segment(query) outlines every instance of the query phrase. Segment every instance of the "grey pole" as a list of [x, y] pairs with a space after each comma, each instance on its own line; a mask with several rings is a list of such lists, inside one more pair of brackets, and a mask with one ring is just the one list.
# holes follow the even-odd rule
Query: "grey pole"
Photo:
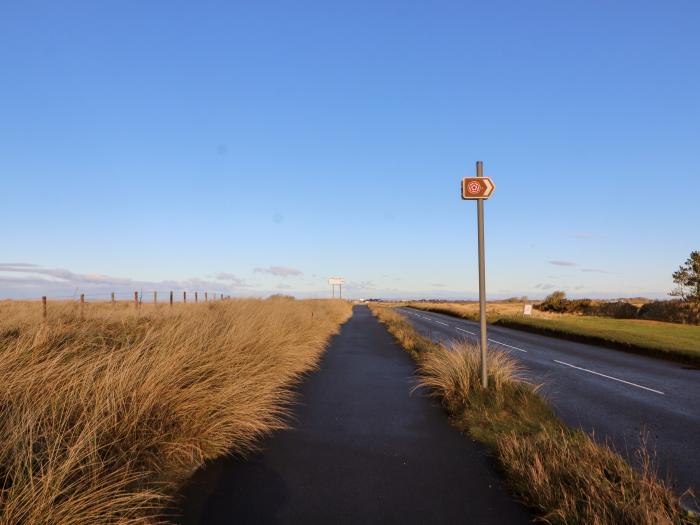
[[[488, 388], [487, 367], [487, 358], [486, 354], [487, 348], [487, 331], [485, 298], [486, 294], [485, 285], [485, 260], [484, 237], [484, 200], [480, 198], [477, 202], [478, 228], [479, 286], [480, 326], [480, 344], [482, 387]], [[483, 165], [482, 161], [477, 161], [476, 166], [476, 177], [483, 177]]]
[[339, 284], [339, 298], [342, 299], [342, 284]]

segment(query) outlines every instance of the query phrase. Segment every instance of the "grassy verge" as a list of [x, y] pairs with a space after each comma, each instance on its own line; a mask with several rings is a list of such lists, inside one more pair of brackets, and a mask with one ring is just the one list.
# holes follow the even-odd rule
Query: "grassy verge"
[[[700, 365], [700, 326], [643, 320], [559, 314], [548, 314], [535, 317], [526, 317], [492, 306], [487, 311], [488, 321], [493, 324], [588, 343]], [[474, 320], [478, 320], [478, 312], [475, 306], [444, 303], [412, 303], [410, 307]]]
[[433, 343], [419, 335], [403, 317], [389, 308], [371, 305], [373, 312], [417, 362], [420, 384], [440, 398], [456, 427], [489, 446], [497, 458], [512, 489], [523, 502], [535, 510], [544, 522], [562, 524], [675, 524], [699, 523], [696, 519], [684, 512], [668, 486], [656, 476], [652, 459], [642, 445], [638, 452], [642, 470], [636, 471], [619, 455], [608, 447], [597, 443], [585, 432], [570, 429], [559, 420], [537, 392], [537, 388], [520, 380], [520, 371], [516, 361], [503, 352], [492, 350], [489, 371], [489, 389], [485, 392], [480, 383], [478, 350], [468, 343], [457, 343], [449, 349]]
[[75, 304], [50, 305], [48, 320], [42, 322], [39, 303], [1, 303], [0, 313], [0, 524], [149, 523], [159, 521], [163, 508], [180, 483], [208, 459], [229, 453], [240, 454], [251, 450], [261, 436], [284, 426], [292, 392], [291, 387], [315, 366], [329, 338], [351, 313], [349, 304], [337, 301], [239, 300], [194, 305], [144, 306], [137, 312], [131, 305], [86, 305], [83, 319]]

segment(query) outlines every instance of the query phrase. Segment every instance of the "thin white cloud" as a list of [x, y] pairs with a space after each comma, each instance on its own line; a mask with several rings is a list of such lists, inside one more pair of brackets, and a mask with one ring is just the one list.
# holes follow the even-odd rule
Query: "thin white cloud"
[[181, 280], [145, 281], [128, 278], [98, 274], [82, 274], [59, 268], [44, 268], [30, 263], [0, 263], [0, 297], [33, 297], [42, 295], [53, 296], [62, 296], [73, 295], [78, 292], [96, 296], [109, 295], [112, 291], [118, 294], [131, 293], [138, 291], [193, 291], [198, 290], [219, 293], [233, 293], [245, 287], [244, 281], [229, 279], [227, 283], [197, 278]]
[[261, 273], [268, 274], [280, 277], [290, 277], [299, 276], [304, 273], [299, 270], [294, 268], [282, 266], [272, 266], [265, 268], [257, 267], [253, 269], [254, 273]]
[[584, 268], [580, 270], [583, 272], [592, 273], [601, 273], [606, 274], [611, 273], [607, 271], [602, 269], [588, 268]]
[[539, 283], [535, 285], [534, 286], [535, 289], [546, 290], [551, 289], [556, 287], [556, 285], [549, 283]]
[[11, 267], [36, 267], [37, 265], [29, 263], [4, 263], [0, 262], [0, 267], [6, 267], [4, 266]]
[[0, 272], [10, 272], [28, 274], [34, 274], [59, 280], [71, 282], [80, 282], [90, 284], [128, 284], [134, 281], [130, 280], [132, 279], [115, 277], [98, 274], [77, 274], [66, 269], [56, 268], [43, 268], [33, 264], [25, 263], [14, 264], [0, 263]]
[[216, 280], [228, 282], [236, 286], [242, 286], [240, 287], [246, 286], [246, 281], [240, 278], [234, 274], [226, 272], [219, 272], [213, 276]]
[[576, 266], [576, 263], [571, 261], [559, 260], [551, 260], [550, 259], [549, 264], [557, 266], [564, 266], [569, 267]]

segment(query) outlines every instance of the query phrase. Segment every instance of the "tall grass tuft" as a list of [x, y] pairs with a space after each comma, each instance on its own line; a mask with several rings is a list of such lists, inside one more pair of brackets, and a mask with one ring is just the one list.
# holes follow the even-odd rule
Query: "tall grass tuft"
[[[445, 347], [441, 346], [421, 357], [419, 370], [420, 384], [439, 394], [444, 401], [451, 406], [469, 406], [475, 399], [475, 394], [481, 394], [481, 362], [479, 348], [465, 341], [452, 341]], [[503, 403], [506, 396], [514, 390], [520, 390], [522, 385], [519, 381], [521, 374], [521, 367], [517, 362], [500, 350], [489, 349], [488, 381], [491, 386], [488, 394], [495, 396], [494, 400], [499, 403]]]
[[0, 303], [0, 524], [147, 523], [158, 521], [177, 486], [206, 460], [225, 454], [244, 454], [254, 448], [260, 436], [284, 427], [294, 384], [315, 366], [330, 336], [350, 314], [350, 305], [339, 301], [240, 300], [194, 305], [144, 306], [136, 312], [132, 305], [85, 305], [84, 320], [75, 304], [50, 304], [48, 320], [42, 321], [36, 303]]

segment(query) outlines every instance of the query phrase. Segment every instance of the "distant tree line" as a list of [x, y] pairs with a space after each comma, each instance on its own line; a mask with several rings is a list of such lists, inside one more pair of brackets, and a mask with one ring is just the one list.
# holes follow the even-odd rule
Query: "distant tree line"
[[542, 311], [586, 315], [591, 315], [620, 318], [634, 318], [672, 322], [700, 324], [700, 251], [693, 251], [683, 265], [672, 275], [676, 287], [670, 294], [681, 299], [666, 301], [653, 301], [637, 306], [626, 301], [599, 301], [585, 298], [572, 300], [567, 298], [564, 291], [558, 290], [548, 295], [543, 302], [535, 307]]
[[639, 309], [638, 307], [626, 301], [602, 301], [585, 298], [581, 299], [568, 299], [564, 291], [558, 290], [547, 296], [543, 302], [535, 306], [538, 310], [549, 312], [589, 315], [595, 315], [620, 318], [633, 318], [637, 316]]

